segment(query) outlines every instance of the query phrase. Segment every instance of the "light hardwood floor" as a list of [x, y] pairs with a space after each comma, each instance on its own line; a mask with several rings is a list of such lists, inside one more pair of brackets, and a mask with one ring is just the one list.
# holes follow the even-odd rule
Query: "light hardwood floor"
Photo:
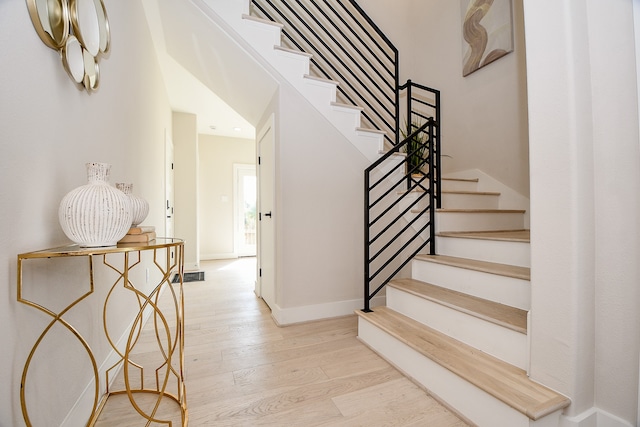
[[[185, 369], [189, 418], [189, 426], [415, 426], [450, 427], [467, 425], [374, 353], [357, 339], [357, 320], [355, 315], [342, 318], [283, 327], [276, 326], [271, 318], [269, 309], [253, 292], [255, 277], [255, 258], [245, 258], [236, 260], [202, 262], [206, 281], [185, 283]], [[142, 419], [130, 410], [125, 396], [110, 398], [107, 408], [98, 421], [97, 426], [144, 426]], [[180, 418], [173, 418], [175, 427]], [[144, 335], [140, 345], [144, 349]]]

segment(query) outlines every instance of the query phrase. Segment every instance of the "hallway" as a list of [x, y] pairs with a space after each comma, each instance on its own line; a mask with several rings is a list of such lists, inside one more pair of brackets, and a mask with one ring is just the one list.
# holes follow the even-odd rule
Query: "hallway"
[[[276, 326], [270, 316], [268, 307], [254, 295], [255, 258], [242, 258], [235, 260], [206, 261], [201, 264], [206, 281], [185, 283], [185, 363], [189, 426], [410, 426], [457, 427], [466, 425], [366, 347], [356, 338], [356, 316], [328, 320], [284, 327]], [[109, 415], [103, 414], [97, 426], [142, 426], [140, 418], [116, 415], [119, 411], [114, 400]]]

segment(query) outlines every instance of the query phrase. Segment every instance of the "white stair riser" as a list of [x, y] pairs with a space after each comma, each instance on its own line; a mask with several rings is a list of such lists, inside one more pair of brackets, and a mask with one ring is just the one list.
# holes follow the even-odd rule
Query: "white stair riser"
[[528, 242], [520, 242], [489, 240], [439, 236], [436, 245], [438, 254], [491, 262], [511, 265], [523, 267], [530, 267], [530, 246]]
[[412, 278], [446, 288], [525, 310], [530, 310], [530, 292], [531, 286], [529, 281], [525, 280], [456, 267], [414, 259], [412, 263]]
[[390, 286], [386, 289], [387, 307], [469, 345], [522, 369], [527, 369], [527, 353], [528, 343], [526, 335], [513, 330], [470, 315]]
[[443, 179], [441, 183], [442, 189], [444, 191], [477, 191], [478, 183], [473, 181], [467, 181], [449, 180]]
[[[442, 193], [442, 208], [447, 209], [498, 209], [498, 196], [494, 195], [480, 194]], [[429, 196], [425, 195], [416, 205], [416, 208], [422, 208], [429, 205]], [[417, 193], [413, 192], [406, 196], [405, 199], [411, 202], [424, 193]]]
[[398, 155], [392, 155], [376, 169], [380, 174], [374, 178], [371, 179], [371, 183], [375, 182], [387, 173], [393, 170], [393, 172], [389, 178], [392, 182], [400, 182], [404, 174], [402, 167], [398, 166], [404, 162], [404, 156]]
[[373, 132], [369, 132], [358, 130], [356, 130], [355, 135], [349, 138], [352, 144], [372, 162], [376, 160], [380, 157], [380, 152], [383, 148], [384, 144], [384, 137], [380, 134]]
[[526, 416], [459, 377], [455, 374], [421, 354], [364, 319], [359, 317], [358, 337], [380, 355], [405, 374], [424, 387], [441, 401], [453, 408], [460, 414], [481, 427], [557, 427], [559, 422], [560, 410], [536, 421], [532, 421]]
[[243, 26], [244, 30], [242, 35], [251, 45], [254, 49], [264, 52], [268, 52], [274, 49], [274, 46], [277, 46], [281, 44], [281, 28], [277, 26], [255, 21], [250, 19], [243, 19]]
[[206, 5], [227, 21], [242, 21], [244, 16], [249, 16], [250, 12], [250, 5], [248, 1], [211, 0], [203, 0]]
[[291, 52], [281, 50], [277, 49], [273, 49], [272, 57], [273, 56], [271, 61], [273, 65], [277, 67], [281, 74], [285, 75], [289, 79], [299, 78], [301, 76], [307, 75], [309, 72], [309, 57]]
[[336, 85], [331, 82], [318, 80], [301, 76], [298, 82], [294, 79], [291, 81], [301, 93], [303, 93], [310, 102], [326, 112], [331, 103], [335, 102], [336, 90]]
[[524, 215], [521, 213], [501, 213], [453, 212], [437, 212], [436, 226], [438, 232], [449, 231], [487, 231], [524, 229]]
[[331, 115], [333, 118], [332, 122], [335, 126], [344, 131], [352, 130], [360, 126], [361, 119], [362, 115], [360, 110], [328, 104], [325, 115]]
[[476, 194], [454, 193], [442, 193], [442, 208], [449, 209], [499, 209], [499, 196], [492, 194]]

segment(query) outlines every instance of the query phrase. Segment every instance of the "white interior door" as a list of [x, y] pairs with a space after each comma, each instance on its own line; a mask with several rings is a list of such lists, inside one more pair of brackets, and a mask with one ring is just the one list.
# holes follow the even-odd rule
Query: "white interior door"
[[174, 146], [171, 137], [165, 128], [165, 208], [166, 212], [164, 237], [174, 237]]
[[258, 134], [257, 144], [258, 162], [258, 249], [257, 263], [258, 269], [256, 287], [256, 294], [262, 298], [272, 308], [276, 301], [276, 276], [275, 267], [276, 263], [275, 248], [276, 225], [275, 220], [275, 184], [274, 149], [274, 123], [273, 115], [266, 125]]
[[257, 188], [256, 165], [234, 164], [234, 250], [237, 256], [256, 256], [257, 250]]

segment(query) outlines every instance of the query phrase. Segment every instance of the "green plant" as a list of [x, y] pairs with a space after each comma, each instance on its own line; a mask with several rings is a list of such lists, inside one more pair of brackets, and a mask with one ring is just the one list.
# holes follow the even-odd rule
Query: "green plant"
[[401, 132], [404, 141], [411, 136], [411, 138], [403, 148], [403, 152], [407, 154], [407, 163], [408, 171], [412, 171], [411, 174], [422, 173], [422, 168], [426, 163], [426, 159], [428, 148], [428, 139], [426, 133], [423, 131], [413, 134], [424, 125], [418, 121], [412, 121], [410, 125], [407, 121], [405, 128]]

